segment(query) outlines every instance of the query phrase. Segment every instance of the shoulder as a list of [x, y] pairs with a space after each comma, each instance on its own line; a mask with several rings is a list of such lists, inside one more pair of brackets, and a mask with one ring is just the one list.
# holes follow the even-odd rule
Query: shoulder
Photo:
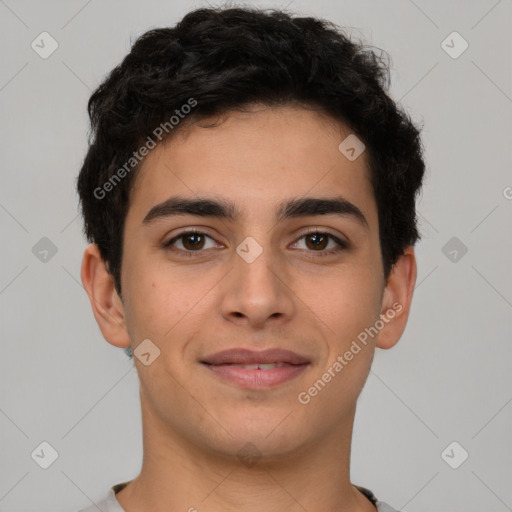
[[401, 512], [386, 503], [377, 499], [373, 492], [369, 489], [358, 485], [354, 485], [357, 489], [369, 499], [375, 506], [378, 512]]
[[94, 503], [87, 507], [79, 510], [73, 512], [98, 512], [99, 509], [103, 512], [125, 512], [117, 500], [115, 494], [125, 486], [127, 485], [127, 481], [121, 484], [117, 484], [110, 488], [106, 497], [98, 503]]
[[377, 508], [377, 512], [401, 512], [396, 509], [392, 507], [386, 503], [381, 501], [377, 501], [376, 506]]

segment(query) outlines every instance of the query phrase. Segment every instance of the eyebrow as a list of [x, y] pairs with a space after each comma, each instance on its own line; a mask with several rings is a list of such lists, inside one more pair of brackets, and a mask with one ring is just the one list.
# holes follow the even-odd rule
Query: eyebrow
[[[234, 203], [224, 200], [200, 197], [192, 199], [178, 196], [173, 196], [152, 207], [143, 220], [143, 224], [148, 224], [157, 219], [181, 215], [192, 215], [202, 217], [210, 217], [232, 221], [236, 221], [242, 218], [242, 214], [236, 207]], [[331, 198], [299, 198], [279, 203], [275, 221], [279, 222], [291, 218], [333, 214], [354, 219], [364, 227], [369, 228], [368, 222], [361, 210], [355, 205], [340, 196]]]

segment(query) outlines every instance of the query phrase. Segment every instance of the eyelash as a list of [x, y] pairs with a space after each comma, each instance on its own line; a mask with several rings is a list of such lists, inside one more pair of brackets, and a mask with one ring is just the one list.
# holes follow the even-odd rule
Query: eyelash
[[[309, 235], [326, 235], [338, 245], [336, 249], [318, 251], [310, 250], [306, 252], [316, 253], [313, 257], [322, 257], [329, 256], [349, 248], [348, 244], [330, 233], [317, 230], [312, 230], [314, 231], [307, 232], [301, 235], [297, 240], [298, 241]], [[197, 257], [201, 252], [205, 252], [202, 249], [194, 251], [172, 248], [172, 244], [181, 239], [191, 234], [197, 234], [205, 236], [213, 240], [213, 237], [201, 231], [193, 229], [186, 231], [179, 234], [163, 244], [164, 249], [174, 252], [178, 252], [187, 257]]]

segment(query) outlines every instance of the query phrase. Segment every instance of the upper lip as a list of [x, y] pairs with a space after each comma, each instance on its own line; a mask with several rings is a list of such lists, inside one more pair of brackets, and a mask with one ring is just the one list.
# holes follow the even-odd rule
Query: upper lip
[[286, 363], [296, 365], [310, 363], [307, 359], [291, 351], [283, 349], [274, 348], [261, 351], [256, 351], [245, 349], [230, 349], [219, 352], [206, 357], [201, 362], [214, 365], [231, 364], [239, 364], [244, 365], [253, 364]]

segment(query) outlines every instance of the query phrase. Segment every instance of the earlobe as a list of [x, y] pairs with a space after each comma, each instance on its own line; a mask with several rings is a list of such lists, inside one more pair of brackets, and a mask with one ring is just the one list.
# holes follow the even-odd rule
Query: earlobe
[[415, 255], [413, 246], [408, 246], [393, 267], [389, 277], [383, 294], [381, 315], [384, 325], [383, 329], [379, 333], [376, 346], [383, 349], [388, 349], [393, 347], [399, 340], [405, 329], [410, 310], [417, 274], [417, 268]]
[[95, 318], [102, 333], [105, 339], [114, 346], [126, 348], [130, 346], [130, 341], [126, 327], [124, 310], [122, 302], [115, 289], [113, 277], [108, 271], [105, 263], [100, 254], [97, 244], [90, 244], [85, 250], [82, 262], [81, 273], [81, 277], [83, 285], [88, 295]]

